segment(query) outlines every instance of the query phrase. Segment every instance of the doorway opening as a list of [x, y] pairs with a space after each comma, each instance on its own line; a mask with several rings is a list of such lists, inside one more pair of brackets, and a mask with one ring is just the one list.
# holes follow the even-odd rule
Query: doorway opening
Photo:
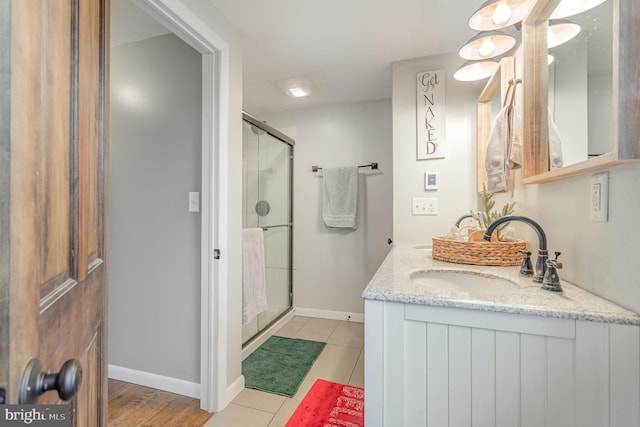
[[[224, 159], [219, 152], [226, 149], [229, 124], [224, 106], [228, 105], [228, 91], [220, 90], [229, 84], [225, 77], [228, 73], [229, 58], [223, 54], [228, 45], [184, 5], [164, 0], [133, 0], [135, 5], [127, 0], [112, 0], [112, 20], [114, 7], [123, 3], [133, 7], [140, 7], [137, 12], [152, 18], [174, 34], [166, 37], [179, 38], [193, 48], [200, 57], [201, 126], [200, 143], [201, 150], [198, 159], [201, 163], [200, 186], [200, 227], [199, 232], [200, 252], [195, 263], [191, 256], [192, 266], [199, 278], [199, 288], [196, 293], [199, 306], [197, 352], [200, 358], [191, 356], [189, 360], [184, 360], [183, 371], [177, 374], [165, 375], [155, 375], [142, 370], [127, 368], [121, 370], [127, 377], [121, 379], [152, 387], [200, 398], [201, 408], [210, 411], [217, 411], [226, 405], [228, 390], [226, 382], [226, 357], [217, 353], [216, 349], [225, 347], [227, 336], [225, 322], [218, 319], [219, 301], [225, 301], [226, 285], [219, 287], [219, 274], [226, 274], [226, 260], [214, 261], [214, 249], [226, 247], [226, 236], [220, 236], [217, 230], [226, 228], [226, 217], [218, 215], [219, 197], [218, 183], [222, 173], [217, 166]], [[138, 307], [141, 311], [157, 302], [162, 291], [150, 284], [149, 292], [145, 293], [145, 305]], [[183, 188], [179, 210], [185, 216], [194, 215], [189, 212], [188, 194], [197, 190]], [[165, 161], [172, 154], [155, 150], [141, 150], [165, 165], [170, 170], [172, 165]], [[174, 344], [169, 333], [177, 331], [169, 329], [159, 331], [168, 352]], [[144, 98], [137, 95], [135, 90], [126, 91], [131, 102], [144, 102]], [[148, 219], [138, 226], [145, 227], [156, 220], [154, 211], [145, 212]], [[163, 239], [171, 239], [171, 224], [165, 224]], [[200, 362], [198, 379], [193, 382], [193, 366], [197, 367]], [[131, 197], [151, 196], [144, 192], [135, 192]], [[171, 318], [173, 312], [164, 310], [161, 317]], [[149, 254], [143, 251], [136, 254], [138, 261]], [[161, 129], [151, 127], [158, 137], [163, 137]], [[111, 96], [115, 101], [116, 93], [115, 88], [111, 86]], [[150, 252], [154, 241], [145, 241]], [[109, 287], [116, 286], [112, 276]], [[147, 117], [143, 114], [137, 118], [144, 121]], [[154, 109], [162, 107], [151, 104], [149, 108]], [[180, 137], [173, 135], [178, 145]], [[150, 188], [164, 188], [160, 184]], [[118, 256], [113, 247], [112, 256]], [[112, 169], [112, 175], [119, 172]], [[113, 370], [110, 365], [110, 377]], [[116, 27], [113, 21], [112, 30]]]

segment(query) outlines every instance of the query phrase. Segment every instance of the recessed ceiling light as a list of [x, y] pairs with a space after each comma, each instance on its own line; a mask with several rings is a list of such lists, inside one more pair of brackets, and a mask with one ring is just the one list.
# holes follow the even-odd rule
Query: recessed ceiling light
[[288, 92], [295, 97], [304, 97], [310, 95], [311, 92], [309, 90], [305, 90], [305, 88], [299, 87], [292, 87], [288, 89]]
[[299, 78], [292, 78], [276, 82], [276, 84], [286, 95], [297, 98], [309, 96], [317, 90], [317, 87], [309, 77], [303, 77]]

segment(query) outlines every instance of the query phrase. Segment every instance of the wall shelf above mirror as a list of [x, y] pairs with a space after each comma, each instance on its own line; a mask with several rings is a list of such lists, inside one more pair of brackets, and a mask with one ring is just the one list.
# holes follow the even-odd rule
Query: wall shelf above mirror
[[[522, 107], [524, 152], [523, 181], [526, 184], [547, 182], [603, 169], [640, 158], [640, 45], [637, 41], [640, 36], [640, 1], [610, 0], [597, 2], [596, 6], [566, 19], [581, 26], [581, 31], [564, 45], [548, 49], [548, 29], [555, 21], [548, 19], [565, 4], [558, 0], [537, 0], [523, 24], [523, 103]], [[562, 147], [563, 166], [550, 171], [549, 128], [557, 128]], [[549, 65], [549, 53], [556, 59]]]

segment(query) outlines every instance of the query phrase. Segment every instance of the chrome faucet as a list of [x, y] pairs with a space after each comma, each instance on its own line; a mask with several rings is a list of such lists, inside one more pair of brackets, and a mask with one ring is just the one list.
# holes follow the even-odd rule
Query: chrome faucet
[[543, 283], [544, 278], [547, 266], [548, 253], [547, 250], [547, 241], [546, 236], [541, 226], [530, 218], [522, 216], [515, 216], [505, 216], [498, 219], [491, 223], [487, 229], [483, 239], [490, 242], [492, 233], [497, 229], [497, 227], [506, 222], [515, 221], [519, 221], [524, 222], [532, 226], [536, 230], [539, 240], [538, 258], [537, 258], [535, 270], [535, 275], [533, 281], [536, 283]]

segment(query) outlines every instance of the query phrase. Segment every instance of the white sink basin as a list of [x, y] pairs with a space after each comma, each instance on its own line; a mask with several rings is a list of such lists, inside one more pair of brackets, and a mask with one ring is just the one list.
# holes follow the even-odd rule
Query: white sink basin
[[479, 275], [471, 273], [452, 271], [419, 271], [410, 274], [410, 278], [413, 282], [434, 290], [461, 292], [473, 294], [502, 294], [518, 292], [520, 288], [518, 285], [508, 280], [494, 276], [486, 275]]

